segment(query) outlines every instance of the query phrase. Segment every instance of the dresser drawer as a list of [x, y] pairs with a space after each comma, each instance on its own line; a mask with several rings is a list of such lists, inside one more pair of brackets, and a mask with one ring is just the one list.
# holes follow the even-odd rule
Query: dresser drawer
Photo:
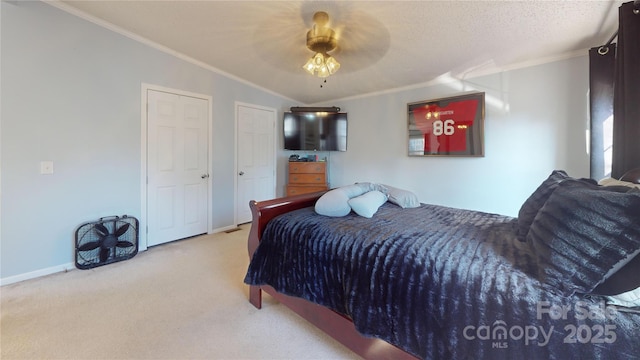
[[328, 186], [324, 185], [318, 186], [301, 186], [287, 185], [286, 190], [286, 196], [289, 196], [302, 194], [320, 191], [328, 190]]
[[289, 162], [289, 174], [300, 173], [318, 173], [325, 174], [325, 162]]
[[294, 173], [289, 175], [289, 183], [296, 184], [304, 183], [315, 184], [322, 184], [326, 183], [326, 177], [324, 173], [319, 174], [305, 173]]
[[297, 195], [302, 194], [326, 190], [328, 190], [326, 167], [326, 162], [290, 162], [288, 167], [289, 171], [288, 176], [288, 183], [285, 190], [287, 196]]

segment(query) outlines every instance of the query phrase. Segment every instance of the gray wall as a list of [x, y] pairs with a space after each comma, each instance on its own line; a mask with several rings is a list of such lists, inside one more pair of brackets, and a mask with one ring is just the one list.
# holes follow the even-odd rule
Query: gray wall
[[[279, 109], [293, 106], [290, 101], [189, 63], [40, 2], [3, 2], [1, 24], [2, 162], [1, 279], [73, 263], [73, 238], [75, 229], [80, 223], [118, 214], [141, 215], [140, 203], [141, 141], [140, 118], [141, 84], [146, 83], [208, 95], [213, 97], [212, 162], [213, 230], [234, 226], [234, 163], [235, 101]], [[39, 165], [42, 160], [54, 160], [54, 175], [39, 175]]]
[[[465, 81], [450, 79], [444, 83], [422, 88], [331, 103], [348, 112], [348, 151], [344, 153], [332, 153], [330, 167], [332, 186], [344, 185], [359, 181], [379, 182], [412, 190], [425, 202], [516, 216], [521, 204], [554, 169], [563, 169], [575, 177], [589, 177], [589, 157], [587, 153], [585, 132], [588, 127], [588, 57], [582, 56], [546, 64], [476, 78]], [[486, 93], [485, 139], [485, 156], [481, 158], [457, 157], [407, 157], [407, 103], [455, 95], [468, 91], [481, 91]]]
[[[146, 83], [213, 96], [213, 190], [213, 230], [234, 226], [234, 138], [234, 106], [236, 101], [276, 108], [280, 129], [282, 110], [299, 104], [194, 65], [39, 2], [1, 2], [1, 17], [1, 177], [1, 211], [0, 226], [1, 256], [0, 279], [5, 283], [62, 269], [73, 262], [73, 234], [78, 223], [114, 214], [140, 215], [140, 86]], [[587, 56], [461, 81], [455, 81], [409, 90], [332, 102], [349, 113], [348, 152], [319, 154], [329, 158], [329, 172], [331, 187], [361, 181], [380, 182], [413, 190], [423, 202], [515, 215], [522, 202], [553, 169], [564, 169], [574, 176], [589, 176], [584, 132], [587, 125]], [[473, 90], [486, 92], [485, 158], [409, 158], [407, 154], [406, 103], [442, 97]], [[286, 174], [286, 159], [291, 152], [283, 151], [281, 135], [278, 130], [277, 192], [282, 196]], [[39, 165], [42, 160], [54, 160], [55, 175], [39, 175]]]

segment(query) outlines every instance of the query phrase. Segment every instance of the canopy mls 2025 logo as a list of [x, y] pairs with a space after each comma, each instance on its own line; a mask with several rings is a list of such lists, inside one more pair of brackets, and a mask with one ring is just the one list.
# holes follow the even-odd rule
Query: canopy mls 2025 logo
[[[536, 320], [543, 321], [542, 324], [516, 325], [509, 326], [504, 320], [496, 320], [492, 325], [468, 325], [462, 331], [465, 339], [471, 341], [490, 341], [492, 348], [501, 349], [507, 349], [512, 341], [523, 341], [525, 346], [534, 345], [547, 347], [553, 335], [559, 332], [563, 334], [563, 343], [604, 344], [610, 344], [616, 341], [616, 326], [605, 322], [615, 318], [617, 311], [615, 307], [606, 305], [603, 301], [597, 304], [588, 303], [580, 300], [573, 305], [558, 305], [552, 304], [548, 301], [539, 301], [536, 308]], [[563, 331], [559, 331], [553, 323], [557, 321], [562, 323], [561, 327]], [[587, 324], [587, 322], [598, 322], [595, 324]], [[574, 320], [576, 323], [567, 323]]]

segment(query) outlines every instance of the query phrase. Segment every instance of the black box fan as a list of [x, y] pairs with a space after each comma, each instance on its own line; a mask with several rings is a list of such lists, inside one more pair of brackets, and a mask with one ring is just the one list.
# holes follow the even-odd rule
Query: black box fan
[[101, 218], [97, 221], [89, 222], [80, 225], [76, 231], [75, 236], [76, 257], [75, 262], [76, 267], [80, 269], [88, 269], [120, 261], [129, 259], [136, 255], [138, 251], [138, 220], [134, 217], [123, 215], [122, 217], [114, 216]]

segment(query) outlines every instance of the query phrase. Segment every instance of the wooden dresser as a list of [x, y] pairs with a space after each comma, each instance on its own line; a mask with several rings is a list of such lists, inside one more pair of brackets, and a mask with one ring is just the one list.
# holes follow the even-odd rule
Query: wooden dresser
[[324, 190], [328, 190], [326, 171], [326, 162], [289, 162], [288, 173], [288, 182], [286, 186], [286, 196], [296, 195], [301, 194], [320, 191]]

